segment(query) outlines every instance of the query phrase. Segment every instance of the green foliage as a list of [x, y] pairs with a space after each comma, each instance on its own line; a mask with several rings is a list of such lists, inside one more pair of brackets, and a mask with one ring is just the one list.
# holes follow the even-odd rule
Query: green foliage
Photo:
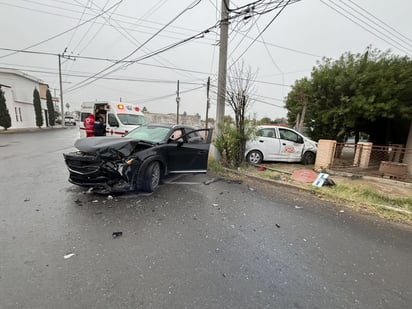
[[258, 122], [259, 125], [264, 125], [271, 124], [272, 121], [271, 118], [267, 117], [265, 117], [260, 120]]
[[252, 127], [245, 128], [243, 132], [239, 130], [236, 126], [229, 121], [225, 121], [222, 127], [220, 127], [221, 131], [221, 135], [216, 138], [215, 142], [215, 146], [219, 153], [221, 157], [221, 164], [226, 167], [231, 168], [239, 167], [244, 159], [244, 148], [246, 142], [254, 132], [254, 128]]
[[208, 118], [207, 121], [208, 119], [208, 123], [212, 124], [213, 126], [215, 122], [215, 119], [213, 118]]
[[286, 103], [289, 123], [295, 123], [297, 116], [302, 111], [304, 95], [308, 100], [308, 106], [305, 119], [306, 126], [313, 128], [311, 138], [315, 139], [324, 138], [336, 139], [341, 141], [350, 134], [364, 132], [372, 136], [380, 134], [374, 128], [386, 124], [388, 119], [397, 119], [412, 120], [412, 62], [409, 58], [391, 55], [387, 52], [383, 52], [369, 48], [362, 54], [353, 54], [349, 52], [342, 55], [338, 60], [324, 59], [312, 70], [311, 78], [305, 78], [297, 81], [288, 95]]
[[55, 124], [55, 119], [56, 121], [55, 114], [54, 105], [51, 94], [49, 89], [47, 89], [46, 94], [47, 106], [49, 119], [49, 123], [52, 128]]
[[0, 126], [2, 126], [6, 131], [10, 126], [11, 128], [11, 118], [6, 104], [6, 100], [3, 92], [0, 85]]
[[215, 145], [221, 157], [221, 164], [226, 167], [232, 168], [238, 166], [239, 157], [240, 153], [239, 136], [239, 132], [236, 127], [226, 120], [221, 127], [221, 134], [217, 137], [215, 141]]
[[39, 92], [37, 89], [34, 89], [33, 94], [33, 103], [35, 111], [36, 125], [36, 126], [40, 128], [43, 124], [43, 118], [41, 106], [41, 102]]

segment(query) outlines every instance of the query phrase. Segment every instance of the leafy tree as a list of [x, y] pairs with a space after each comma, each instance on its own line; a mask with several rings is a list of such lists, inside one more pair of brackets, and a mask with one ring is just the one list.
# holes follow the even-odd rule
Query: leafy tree
[[273, 123], [272, 122], [271, 118], [267, 117], [263, 117], [258, 123], [261, 125], [265, 125]]
[[287, 124], [288, 122], [287, 118], [281, 117], [283, 118], [278, 118], [274, 119], [273, 123], [276, 124]]
[[49, 121], [50, 126], [52, 126], [52, 128], [55, 124], [55, 119], [56, 121], [55, 114], [54, 105], [51, 94], [49, 89], [47, 89], [46, 94], [47, 107], [48, 111]]
[[363, 54], [344, 53], [339, 59], [335, 60], [325, 58], [312, 70], [311, 77], [296, 81], [287, 98], [288, 119], [290, 123], [296, 123], [298, 116], [302, 111], [304, 99], [308, 100], [305, 121], [307, 127], [311, 127], [311, 135], [312, 139], [327, 138], [336, 139], [340, 141], [353, 134], [358, 137], [361, 131], [369, 134], [372, 141], [378, 143], [395, 142], [401, 136], [393, 130], [395, 122], [408, 125], [412, 117], [412, 105], [410, 101], [412, 97], [412, 61], [407, 57], [397, 56], [368, 47]]
[[0, 126], [2, 126], [6, 132], [8, 128], [11, 127], [11, 118], [6, 104], [6, 100], [3, 92], [0, 85]]
[[33, 94], [33, 102], [35, 113], [36, 122], [36, 126], [40, 128], [43, 124], [43, 119], [41, 106], [41, 102], [39, 92], [37, 89], [34, 89]]
[[145, 105], [142, 110], [143, 114], [144, 113], [148, 112], [148, 110]]

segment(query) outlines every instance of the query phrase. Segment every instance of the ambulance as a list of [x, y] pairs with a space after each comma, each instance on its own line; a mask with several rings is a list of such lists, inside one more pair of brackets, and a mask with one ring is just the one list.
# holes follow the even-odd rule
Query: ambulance
[[79, 126], [80, 130], [80, 137], [86, 137], [84, 121], [90, 114], [93, 114], [96, 120], [99, 116], [103, 117], [104, 123], [106, 127], [106, 136], [121, 136], [135, 128], [148, 122], [147, 121], [139, 106], [130, 103], [111, 101], [94, 101], [92, 102], [84, 102], [81, 104], [80, 115], [80, 122]]

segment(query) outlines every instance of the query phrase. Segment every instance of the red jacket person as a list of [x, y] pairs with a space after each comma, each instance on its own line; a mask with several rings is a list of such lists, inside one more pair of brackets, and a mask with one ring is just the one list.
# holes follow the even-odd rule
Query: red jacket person
[[94, 136], [94, 128], [95, 118], [93, 114], [89, 114], [89, 116], [84, 119], [84, 126], [86, 133], [86, 137], [90, 137]]

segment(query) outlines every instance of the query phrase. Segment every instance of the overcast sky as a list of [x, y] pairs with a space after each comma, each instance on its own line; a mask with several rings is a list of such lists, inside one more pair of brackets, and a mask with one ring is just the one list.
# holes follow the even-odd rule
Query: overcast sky
[[[212, 79], [210, 116], [215, 118], [219, 43], [219, 27], [212, 28], [210, 32], [147, 59], [142, 58], [171, 45], [189, 38], [215, 25], [220, 18], [221, 0], [156, 0], [150, 1], [117, 0], [0, 0], [0, 49], [23, 49], [30, 51], [70, 55], [73, 60], [63, 59], [62, 69], [64, 101], [71, 105], [71, 110], [77, 109], [82, 101], [99, 100], [119, 100], [136, 103], [152, 112], [176, 112], [176, 82], [180, 79], [181, 103], [180, 111], [190, 114], [199, 113], [204, 119], [206, 111], [206, 83], [208, 75]], [[228, 66], [243, 60], [256, 74], [256, 99], [249, 111], [251, 116], [276, 118], [285, 117], [287, 112], [283, 107], [283, 101], [294, 81], [309, 75], [313, 66], [324, 57], [337, 58], [345, 52], [362, 53], [368, 45], [384, 50], [391, 49], [394, 54], [411, 56], [412, 52], [412, 24], [410, 16], [412, 9], [412, 1], [402, 0], [385, 1], [381, 0], [330, 0], [272, 1], [259, 1], [255, 12], [259, 13], [244, 19], [246, 15], [233, 12], [229, 32]], [[19, 69], [43, 80], [59, 96], [58, 56], [23, 53], [12, 54], [8, 51], [0, 50], [0, 66]], [[141, 60], [128, 65], [102, 60], [85, 59], [80, 57], [90, 57], [114, 60]], [[235, 9], [253, 1], [230, 0], [230, 8]], [[279, 3], [289, 4], [280, 12]], [[104, 76], [96, 74], [106, 69]], [[101, 77], [95, 81], [94, 75]], [[231, 111], [226, 106], [226, 114]]]

